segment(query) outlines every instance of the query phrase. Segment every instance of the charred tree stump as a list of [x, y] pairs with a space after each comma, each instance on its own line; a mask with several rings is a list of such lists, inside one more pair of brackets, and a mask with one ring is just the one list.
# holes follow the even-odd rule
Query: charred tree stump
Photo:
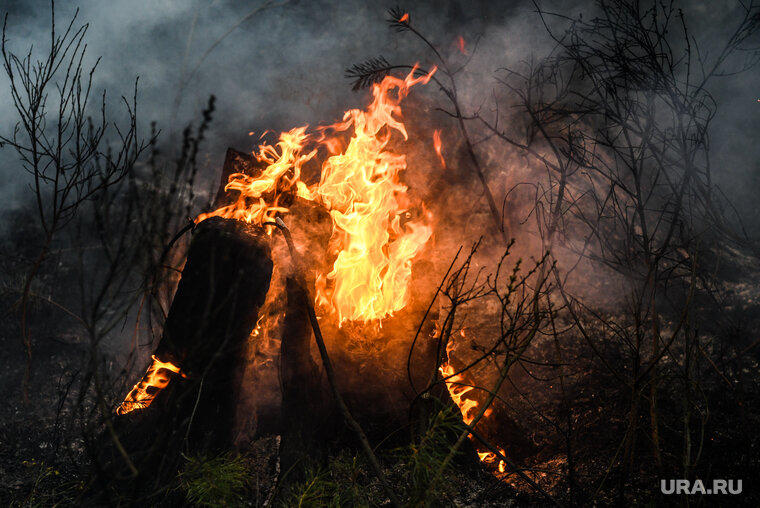
[[[332, 230], [329, 214], [318, 204], [288, 195], [282, 195], [280, 203], [289, 209], [288, 218], [294, 239], [310, 273], [294, 274], [289, 252], [279, 233], [275, 232], [271, 242], [275, 264], [270, 292], [261, 313], [262, 318], [260, 335], [256, 338], [261, 344], [250, 344], [245, 380], [245, 405], [254, 408], [245, 414], [256, 422], [258, 434], [274, 433], [281, 435], [280, 454], [281, 469], [286, 472], [296, 465], [313, 461], [320, 462], [327, 457], [326, 442], [335, 436], [336, 427], [341, 421], [336, 408], [331, 406], [321, 370], [312, 355], [313, 335], [304, 304], [308, 290], [296, 281], [300, 278], [307, 281], [308, 286], [313, 286], [314, 271], [328, 270], [327, 247]], [[224, 190], [232, 174], [242, 173], [255, 177], [262, 169], [252, 155], [228, 148], [214, 205], [217, 208], [232, 204], [238, 199], [237, 193]], [[244, 436], [236, 443], [241, 447], [249, 446], [253, 436]], [[277, 344], [277, 351], [265, 351]], [[251, 387], [255, 387], [257, 393], [251, 393]], [[275, 358], [275, 366], [268, 361]]]
[[[258, 319], [258, 311], [263, 303], [270, 284], [273, 265], [269, 246], [263, 230], [234, 220], [212, 218], [201, 223], [191, 246], [186, 266], [165, 325], [164, 335], [156, 351], [156, 356], [179, 366], [187, 377], [177, 387], [191, 387], [190, 394], [195, 395], [194, 385], [198, 384], [198, 392], [193, 401], [196, 410], [188, 434], [189, 448], [202, 452], [229, 448], [233, 440], [234, 418], [241, 383], [239, 378], [243, 367], [241, 351]], [[177, 389], [170, 394], [180, 402], [184, 395]]]
[[157, 394], [150, 407], [114, 418], [119, 439], [138, 474], [128, 474], [131, 468], [116, 446], [104, 446], [103, 471], [128, 478], [127, 484], [139, 498], [161, 489], [167, 480], [174, 477], [180, 464], [181, 453], [209, 455], [232, 448], [234, 421], [243, 365], [240, 365], [241, 351], [256, 323], [259, 309], [269, 288], [273, 266], [269, 245], [262, 229], [233, 220], [211, 218], [198, 225], [189, 249], [188, 257], [155, 356], [180, 368], [179, 373], [168, 372], [169, 385]]

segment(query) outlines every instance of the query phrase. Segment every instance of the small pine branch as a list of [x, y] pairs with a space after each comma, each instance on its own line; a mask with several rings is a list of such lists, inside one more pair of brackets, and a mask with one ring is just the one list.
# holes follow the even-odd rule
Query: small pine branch
[[395, 29], [399, 32], [410, 30], [410, 16], [408, 12], [401, 8], [397, 6], [388, 10], [389, 17], [386, 21], [389, 23], [390, 27]]
[[353, 80], [352, 85], [352, 90], [356, 91], [363, 88], [368, 88], [373, 84], [382, 81], [390, 72], [393, 67], [388, 62], [383, 56], [369, 59], [359, 64], [355, 64], [351, 67], [345, 70], [346, 77]]

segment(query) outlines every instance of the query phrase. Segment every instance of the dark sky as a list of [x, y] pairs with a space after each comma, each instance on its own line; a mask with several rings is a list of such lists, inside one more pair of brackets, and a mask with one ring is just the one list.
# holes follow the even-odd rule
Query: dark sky
[[[60, 28], [80, 9], [76, 24], [89, 23], [88, 56], [102, 56], [95, 78], [95, 90], [107, 89], [110, 109], [118, 119], [120, 95], [130, 95], [135, 78], [139, 76], [139, 116], [142, 132], [147, 135], [150, 121], [156, 121], [167, 144], [177, 136], [187, 122], [197, 119], [210, 94], [217, 96], [217, 113], [204, 155], [210, 174], [219, 169], [226, 146], [251, 149], [248, 131], [283, 130], [299, 125], [334, 122], [345, 109], [363, 104], [366, 96], [353, 92], [343, 74], [348, 65], [382, 54], [390, 60], [411, 61], [428, 57], [423, 47], [408, 35], [395, 33], [385, 24], [386, 11], [398, 2], [324, 1], [281, 2], [220, 0], [110, 0], [59, 1], [55, 13]], [[478, 52], [461, 79], [468, 105], [475, 107], [490, 97], [495, 69], [544, 55], [553, 47], [530, 1], [445, 1], [408, 3], [415, 24], [445, 51], [455, 51], [454, 42], [459, 34], [469, 43], [480, 37]], [[755, 139], [760, 123], [760, 68], [713, 83], [719, 109], [712, 135], [712, 147], [717, 181], [735, 196], [744, 213], [759, 213], [753, 195], [760, 187], [757, 166], [759, 150]], [[46, 0], [1, 0], [0, 10], [9, 12], [7, 41], [12, 49], [21, 53], [33, 45], [41, 51], [49, 44], [50, 8]], [[729, 30], [739, 11], [739, 2], [697, 2], [682, 2], [695, 37], [706, 48]], [[16, 208], [26, 200], [25, 177], [8, 149], [0, 150], [1, 208]], [[7, 90], [7, 77], [0, 75], [0, 128], [5, 135], [10, 132], [15, 121]], [[573, 17], [581, 13], [592, 15], [594, 2], [553, 1], [540, 4]]]

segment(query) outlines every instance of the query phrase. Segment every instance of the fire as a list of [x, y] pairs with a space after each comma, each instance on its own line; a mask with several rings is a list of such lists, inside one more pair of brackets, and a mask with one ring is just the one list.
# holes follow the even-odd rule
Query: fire
[[434, 148], [439, 158], [442, 167], [446, 170], [446, 165], [445, 160], [442, 154], [442, 144], [440, 134], [440, 130], [435, 129], [433, 133], [433, 138]]
[[186, 375], [180, 373], [180, 368], [169, 362], [163, 362], [154, 355], [152, 355], [153, 362], [139, 383], [137, 383], [127, 395], [121, 405], [116, 409], [116, 413], [120, 415], [126, 414], [132, 411], [146, 408], [150, 405], [158, 393], [168, 385], [172, 377], [169, 372], [182, 375], [183, 378]]
[[[333, 241], [337, 240], [338, 254], [331, 272], [318, 278], [317, 299], [321, 302], [328, 301], [336, 312], [340, 323], [346, 320], [369, 321], [382, 318], [403, 308], [407, 302], [407, 287], [411, 274], [411, 260], [421, 249], [432, 234], [432, 229], [426, 224], [410, 221], [401, 227], [401, 214], [406, 212], [406, 188], [399, 180], [399, 172], [406, 169], [405, 156], [384, 151], [394, 129], [408, 140], [404, 125], [393, 116], [401, 113], [399, 103], [414, 84], [428, 81], [431, 75], [415, 79], [411, 72], [405, 80], [389, 76], [373, 88], [374, 101], [366, 111], [350, 110], [344, 115], [344, 123], [333, 126], [340, 132], [353, 126], [354, 132], [345, 152], [328, 158], [322, 166], [322, 175], [317, 191], [319, 199], [330, 211], [334, 226]], [[333, 282], [331, 292], [326, 282]], [[390, 97], [394, 89], [397, 97]]]
[[[471, 399], [465, 399], [464, 395], [472, 391], [475, 387], [466, 385], [464, 377], [460, 374], [455, 374], [456, 370], [450, 363], [450, 355], [456, 348], [454, 341], [450, 338], [447, 343], [446, 348], [447, 361], [440, 365], [439, 370], [445, 380], [447, 388], [453, 401], [458, 407], [462, 415], [463, 421], [470, 426], [476, 415], [476, 409], [479, 405], [478, 401]], [[465, 330], [461, 329], [459, 333], [462, 337], [466, 336]]]
[[[278, 143], [274, 146], [263, 144], [259, 146], [259, 153], [255, 155], [258, 161], [263, 163], [267, 166], [258, 177], [254, 178], [242, 173], [231, 174], [225, 189], [239, 191], [239, 196], [236, 203], [218, 209], [208, 214], [201, 214], [195, 221], [199, 222], [211, 216], [220, 216], [258, 224], [268, 221], [274, 221], [275, 214], [287, 212], [287, 208], [278, 206], [278, 202], [283, 192], [295, 190], [297, 195], [310, 199], [311, 195], [303, 182], [299, 180], [301, 167], [317, 153], [315, 149], [305, 154], [300, 153], [308, 138], [305, 127], [300, 127], [281, 134]], [[269, 198], [269, 204], [265, 198]]]
[[[465, 424], [469, 425], [473, 422], [476, 415], [479, 402], [475, 400], [463, 397], [475, 388], [465, 384], [465, 378], [460, 374], [456, 374], [456, 370], [450, 363], [450, 353], [457, 348], [450, 337], [446, 347], [447, 361], [442, 363], [439, 368], [439, 371], [443, 377], [452, 400], [458, 407]], [[489, 451], [485, 452], [478, 451], [479, 460], [484, 463], [489, 464], [495, 464], [498, 456], [494, 453]], [[506, 472], [506, 463], [500, 459], [497, 466], [500, 473]], [[491, 407], [484, 412], [484, 417], [487, 418], [492, 412]], [[462, 337], [466, 336], [465, 330], [461, 329], [459, 333]], [[499, 447], [499, 452], [503, 455], [506, 455], [503, 449]]]
[[[498, 457], [495, 453], [488, 451], [490, 452], [477, 452], [480, 461], [486, 464], [492, 465], [496, 464], [496, 460]], [[497, 466], [499, 473], [504, 473], [506, 470], [506, 464], [503, 460], [499, 460]], [[505, 455], [504, 449], [499, 448], [499, 452], [503, 455]]]
[[250, 335], [252, 336], [250, 337], [257, 337], [261, 334], [262, 326], [262, 321], [264, 320], [264, 316], [262, 316], [258, 318], [255, 328], [252, 331]]
[[[264, 168], [256, 178], [242, 173], [231, 174], [225, 189], [239, 192], [237, 202], [196, 218], [196, 223], [215, 215], [261, 225], [290, 210], [279, 203], [284, 194], [293, 194], [304, 199], [318, 202], [329, 211], [333, 222], [333, 234], [329, 244], [336, 247], [336, 258], [331, 272], [317, 276], [316, 301], [336, 314], [339, 323], [349, 320], [363, 322], [379, 320], [403, 308], [407, 303], [412, 260], [426, 244], [432, 233], [427, 216], [420, 220], [401, 220], [409, 217], [410, 201], [406, 194], [407, 187], [400, 182], [399, 173], [407, 168], [405, 156], [385, 150], [394, 132], [409, 139], [404, 125], [399, 119], [401, 112], [400, 103], [413, 85], [428, 83], [436, 69], [417, 78], [417, 66], [403, 79], [387, 76], [372, 88], [373, 101], [364, 112], [355, 108], [346, 112], [341, 122], [318, 130], [318, 136], [307, 133], [307, 125], [281, 133], [275, 145], [261, 143], [254, 155]], [[122, 414], [148, 407], [159, 391], [167, 386], [171, 378], [169, 372], [180, 373], [180, 368], [153, 356], [153, 363], [143, 378], [129, 393], [116, 412]], [[310, 188], [300, 180], [302, 167], [318, 155], [319, 148], [324, 148], [329, 155], [321, 164], [321, 180]], [[261, 318], [251, 334], [257, 337], [261, 332]], [[350, 138], [344, 150], [341, 136]]]
[[476, 414], [475, 410], [479, 405], [478, 401], [471, 399], [465, 399], [464, 395], [473, 390], [473, 386], [468, 386], [464, 384], [464, 377], [460, 374], [454, 375], [455, 370], [449, 363], [445, 363], [440, 366], [439, 370], [446, 380], [446, 384], [451, 397], [454, 403], [458, 406], [461, 413], [463, 421], [468, 425], [472, 423]]
[[[320, 136], [308, 135], [306, 126], [281, 133], [277, 145], [261, 144], [255, 156], [265, 167], [259, 176], [253, 177], [240, 173], [230, 175], [226, 189], [239, 192], [238, 202], [197, 217], [197, 223], [213, 215], [259, 224], [273, 220], [276, 215], [287, 213], [288, 209], [278, 203], [284, 193], [294, 193], [301, 198], [318, 202], [328, 210], [333, 222], [333, 234], [329, 245], [335, 246], [335, 261], [331, 272], [317, 275], [316, 302], [337, 315], [338, 322], [353, 321], [367, 322], [382, 319], [403, 308], [408, 302], [408, 285], [411, 275], [411, 261], [422, 249], [432, 234], [427, 218], [402, 222], [410, 207], [406, 186], [400, 182], [399, 173], [407, 168], [405, 155], [391, 153], [386, 148], [394, 132], [409, 139], [404, 125], [400, 120], [401, 112], [400, 103], [414, 85], [428, 82], [436, 70], [415, 79], [416, 67], [403, 79], [387, 76], [372, 88], [373, 101], [365, 111], [353, 109], [346, 112], [341, 122], [319, 129]], [[321, 163], [321, 180], [310, 188], [300, 180], [302, 166], [317, 156], [319, 147], [324, 147], [330, 155]], [[341, 136], [350, 138], [344, 150]]]

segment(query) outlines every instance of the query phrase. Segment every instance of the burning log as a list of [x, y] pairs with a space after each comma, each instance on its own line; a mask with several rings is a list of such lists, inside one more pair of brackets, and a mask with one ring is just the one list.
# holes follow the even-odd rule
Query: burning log
[[[283, 435], [281, 454], [283, 470], [324, 449], [324, 443], [348, 428], [354, 433], [392, 501], [395, 497], [378, 464], [360, 421], [381, 422], [375, 436], [383, 439], [408, 422], [409, 405], [427, 374], [438, 367], [438, 353], [428, 346], [409, 349], [428, 297], [407, 308], [414, 298], [412, 260], [425, 249], [432, 234], [431, 217], [422, 204], [416, 205], [398, 176], [406, 167], [406, 157], [385, 150], [392, 136], [408, 138], [404, 125], [392, 115], [400, 113], [399, 103], [413, 85], [429, 81], [434, 71], [416, 78], [414, 69], [404, 80], [389, 76], [373, 88], [374, 102], [366, 111], [350, 110], [343, 121], [308, 135], [305, 126], [281, 133], [276, 145], [261, 144], [255, 158], [229, 149], [213, 212], [198, 216], [199, 228], [150, 373], [119, 409], [121, 413], [153, 403], [148, 415], [160, 414], [166, 434], [152, 433], [152, 442], [160, 451], [160, 471], [176, 471], [178, 448], [199, 454], [239, 447], [269, 420], [270, 428]], [[300, 176], [308, 163], [327, 151], [318, 182], [309, 186]], [[286, 248], [279, 235], [265, 237], [275, 220], [288, 242]], [[325, 383], [310, 344], [317, 346], [321, 368], [330, 383]], [[279, 217], [284, 213], [293, 227], [292, 235]], [[142, 452], [140, 440], [132, 440], [129, 449]], [[279, 419], [265, 414], [279, 404]], [[323, 341], [317, 315], [329, 334]]]
[[[269, 287], [273, 266], [269, 244], [263, 229], [234, 220], [211, 218], [199, 224], [191, 243], [186, 264], [164, 327], [164, 333], [153, 356], [159, 364], [152, 373], [161, 379], [161, 385], [141, 389], [151, 400], [127, 400], [119, 409], [114, 425], [124, 450], [139, 472], [133, 488], [142, 490], [145, 481], [159, 482], [168, 475], [176, 472], [182, 450], [197, 454], [210, 454], [229, 449], [235, 439], [234, 415], [237, 408], [244, 365], [242, 351], [258, 319], [258, 313]], [[104, 466], [118, 473], [126, 463], [117, 446], [105, 446]], [[150, 404], [149, 410], [134, 410]]]
[[[280, 251], [274, 241], [276, 267], [273, 285], [276, 302], [266, 307], [261, 324], [265, 342], [278, 342], [280, 370], [275, 372], [270, 363], [253, 361], [250, 386], [270, 385], [256, 394], [258, 405], [275, 405], [275, 400], [261, 400], [274, 391], [270, 381], [280, 375], [281, 420], [267, 423], [259, 411], [261, 428], [283, 433], [281, 453], [284, 469], [291, 462], [302, 460], [304, 450], [319, 456], [326, 441], [335, 437], [342, 421], [335, 406], [325, 407], [324, 386], [310, 352], [311, 335], [301, 299], [307, 290], [296, 282], [299, 275], [305, 275], [307, 287], [316, 287], [322, 312], [333, 306], [324, 290], [325, 277], [315, 281], [313, 274], [326, 274], [332, 269], [338, 272], [334, 249], [329, 248], [335, 227], [322, 202], [315, 202], [313, 194], [305, 199], [294, 196], [295, 187], [291, 182], [282, 185], [290, 191], [277, 194], [281, 160], [299, 160], [299, 153], [290, 154], [293, 144], [303, 142], [300, 131], [281, 136], [281, 155], [261, 149], [258, 166], [250, 156], [228, 149], [215, 205], [216, 213], [251, 220], [269, 208], [257, 208], [264, 183], [275, 192], [274, 202], [276, 207], [286, 207], [294, 238], [308, 268], [307, 273], [279, 275], [289, 265], [287, 252]], [[417, 285], [413, 279], [410, 284], [409, 309], [402, 308], [381, 323], [344, 322], [339, 328], [340, 315], [329, 315], [323, 320], [328, 344], [335, 361], [336, 373], [348, 404], [373, 436], [381, 440], [408, 422], [409, 404], [417, 394], [408, 381], [406, 365], [408, 347], [423, 316], [417, 309], [426, 305], [433, 294], [417, 294]], [[402, 292], [396, 293], [378, 288], [370, 295], [356, 294], [356, 289], [340, 290], [349, 300], [368, 302], [362, 315], [379, 316], [407, 301]], [[436, 368], [435, 352], [425, 345], [414, 349], [408, 371], [416, 386], [424, 386], [429, 372]], [[339, 278], [368, 269], [376, 271], [343, 286], [363, 290], [364, 280], [404, 272], [402, 261], [385, 270], [381, 265], [373, 266], [365, 260], [353, 259], [351, 268], [335, 275]], [[351, 171], [366, 171], [375, 161], [369, 160], [350, 167], [341, 161], [330, 168], [345, 167], [345, 184], [340, 172], [323, 180], [320, 189], [326, 194], [334, 188], [342, 195], [348, 192], [344, 185], [355, 185]], [[403, 218], [394, 231], [396, 236], [419, 230], [423, 243], [429, 233], [408, 218]], [[368, 216], [364, 225], [375, 229], [362, 234], [382, 234], [388, 226], [382, 223], [380, 215]], [[321, 423], [303, 425], [302, 414], [319, 415], [309, 420]], [[427, 321], [421, 335], [426, 338], [431, 331], [433, 319]], [[367, 191], [358, 187], [350, 192], [364, 196]], [[376, 261], [380, 250], [365, 253]], [[341, 238], [335, 246], [351, 242], [349, 238]], [[393, 287], [391, 277], [382, 286], [387, 289]], [[382, 310], [374, 308], [381, 301], [388, 309]], [[354, 319], [355, 311], [347, 310], [345, 316]], [[362, 142], [380, 150], [368, 139]], [[234, 196], [229, 193], [231, 187], [240, 192]], [[299, 173], [295, 162], [294, 175]], [[334, 255], [327, 260], [327, 251]]]

